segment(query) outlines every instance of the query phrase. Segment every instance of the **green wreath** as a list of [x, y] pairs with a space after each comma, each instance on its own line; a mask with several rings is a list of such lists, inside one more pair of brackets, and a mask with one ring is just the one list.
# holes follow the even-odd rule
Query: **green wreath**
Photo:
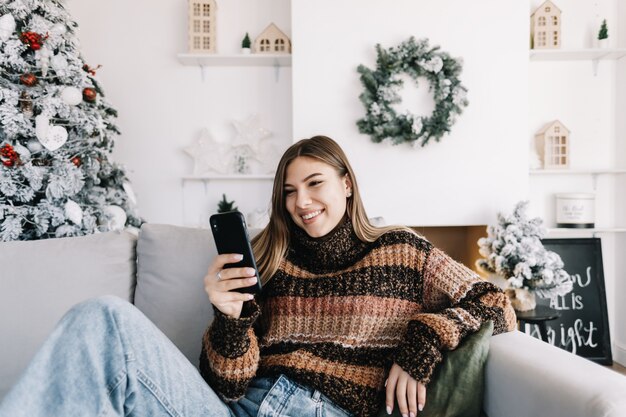
[[[361, 133], [369, 134], [374, 142], [390, 142], [395, 145], [405, 142], [415, 145], [425, 146], [431, 138], [438, 142], [443, 135], [449, 132], [456, 118], [468, 104], [467, 91], [458, 78], [462, 70], [461, 62], [451, 57], [445, 52], [440, 52], [438, 46], [430, 47], [427, 39], [416, 40], [412, 37], [396, 47], [392, 47], [386, 50], [377, 43], [377, 67], [374, 71], [360, 64], [358, 68], [365, 91], [359, 96], [366, 109], [366, 116], [356, 122]], [[433, 92], [436, 108], [429, 117], [417, 116], [410, 113], [397, 114], [391, 105], [401, 101], [398, 92], [403, 83], [398, 75], [405, 72], [418, 84], [418, 77], [426, 77], [430, 83], [429, 91]]]

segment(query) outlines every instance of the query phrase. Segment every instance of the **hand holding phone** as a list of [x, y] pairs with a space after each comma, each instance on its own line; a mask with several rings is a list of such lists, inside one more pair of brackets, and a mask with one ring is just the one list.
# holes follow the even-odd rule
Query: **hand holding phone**
[[[204, 287], [211, 303], [225, 315], [236, 319], [240, 317], [243, 311], [245, 302], [253, 299], [255, 295], [243, 292], [239, 292], [243, 288], [255, 285], [257, 281], [256, 272], [254, 269], [245, 267], [224, 269], [225, 265], [229, 263], [237, 262], [241, 259], [241, 255], [224, 254], [216, 256], [208, 269], [207, 274], [204, 279]], [[216, 276], [220, 273], [220, 279]]]
[[[228, 263], [224, 265], [224, 269], [233, 268], [250, 268], [254, 270], [255, 275], [259, 278], [258, 270], [252, 249], [243, 214], [237, 211], [215, 214], [210, 217], [210, 223], [218, 254], [239, 254], [244, 256], [240, 261]], [[257, 294], [262, 291], [260, 280], [258, 278], [256, 284], [240, 289], [240, 291], [253, 294]]]

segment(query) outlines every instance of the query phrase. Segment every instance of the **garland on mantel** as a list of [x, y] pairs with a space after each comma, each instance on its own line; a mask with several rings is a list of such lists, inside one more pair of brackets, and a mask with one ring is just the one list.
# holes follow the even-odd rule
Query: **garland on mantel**
[[[439, 51], [439, 46], [430, 47], [427, 39], [416, 40], [413, 36], [396, 47], [391, 47], [386, 50], [377, 43], [377, 67], [374, 71], [360, 64], [358, 68], [365, 91], [359, 96], [366, 109], [366, 116], [356, 122], [360, 132], [370, 135], [373, 142], [389, 142], [395, 145], [406, 142], [416, 146], [425, 146], [431, 138], [438, 142], [443, 135], [449, 132], [457, 117], [468, 104], [467, 91], [458, 78], [462, 70], [461, 60], [452, 58], [448, 53]], [[402, 101], [398, 93], [403, 83], [399, 77], [400, 73], [406, 73], [418, 84], [418, 77], [425, 77], [430, 83], [429, 91], [434, 93], [435, 109], [430, 116], [416, 116], [408, 112], [398, 114], [391, 106]]]

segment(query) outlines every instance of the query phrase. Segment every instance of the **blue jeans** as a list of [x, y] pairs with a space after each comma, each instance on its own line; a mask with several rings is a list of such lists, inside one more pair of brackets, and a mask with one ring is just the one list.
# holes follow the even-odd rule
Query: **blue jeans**
[[225, 404], [207, 384], [196, 369], [165, 335], [137, 309], [131, 304], [116, 297], [106, 296], [84, 302], [72, 308], [62, 319], [36, 355], [20, 379], [0, 405], [0, 417], [77, 416], [205, 416], [228, 417], [261, 416], [325, 416], [342, 417], [349, 416], [318, 391], [303, 387], [283, 376], [276, 378], [257, 378], [252, 381], [244, 397], [236, 402]]

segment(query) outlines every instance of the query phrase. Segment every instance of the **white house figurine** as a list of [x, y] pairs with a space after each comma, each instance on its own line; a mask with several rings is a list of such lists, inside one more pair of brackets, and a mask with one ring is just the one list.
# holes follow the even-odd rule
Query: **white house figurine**
[[188, 0], [189, 9], [188, 10], [188, 31], [189, 53], [216, 53], [216, 18], [217, 6], [215, 0]]
[[287, 35], [278, 28], [275, 24], [271, 23], [254, 41], [254, 53], [267, 54], [291, 54], [291, 42]]
[[544, 169], [565, 169], [569, 167], [569, 140], [570, 132], [560, 121], [556, 120], [547, 124], [536, 133], [535, 137], [538, 149], [543, 162]]
[[531, 45], [533, 49], [559, 49], [561, 45], [561, 11], [552, 1], [547, 0], [532, 13], [531, 18]]

